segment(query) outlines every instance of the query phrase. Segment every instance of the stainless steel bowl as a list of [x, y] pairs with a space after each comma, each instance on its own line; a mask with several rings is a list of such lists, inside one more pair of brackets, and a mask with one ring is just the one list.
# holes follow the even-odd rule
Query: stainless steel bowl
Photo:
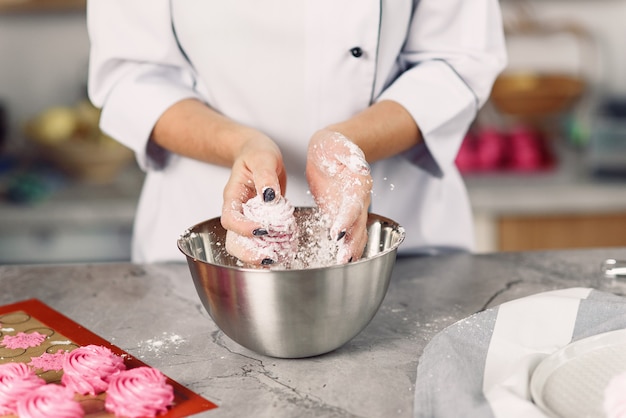
[[[189, 228], [178, 240], [178, 248], [186, 257], [197, 292], [204, 306], [218, 327], [235, 342], [257, 353], [280, 358], [298, 358], [319, 355], [339, 348], [363, 330], [377, 312], [387, 291], [398, 248], [405, 236], [405, 230], [393, 220], [371, 213], [368, 220], [368, 243], [362, 259], [348, 264], [317, 268], [290, 269], [244, 268], [240, 262], [225, 251], [225, 232], [218, 217], [208, 220]], [[296, 208], [295, 213], [298, 219], [311, 213], [312, 208]]]

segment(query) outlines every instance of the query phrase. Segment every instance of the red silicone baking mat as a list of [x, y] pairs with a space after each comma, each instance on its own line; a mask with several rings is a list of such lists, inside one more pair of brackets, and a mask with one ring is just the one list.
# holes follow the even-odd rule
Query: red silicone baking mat
[[[33, 358], [41, 355], [45, 352], [52, 354], [60, 350], [70, 351], [74, 348], [92, 344], [106, 347], [122, 357], [128, 369], [147, 365], [118, 347], [110, 343], [37, 299], [30, 299], [8, 305], [0, 306], [0, 342], [4, 335], [14, 335], [20, 332], [31, 332], [36, 331], [47, 336], [46, 340], [39, 346], [26, 349], [10, 349], [0, 345], [0, 364], [11, 362], [21, 362], [28, 363]], [[184, 387], [179, 383], [167, 377], [168, 382], [174, 389], [175, 400], [167, 413], [158, 416], [170, 418], [185, 417], [218, 407], [215, 404]], [[104, 394], [97, 397], [82, 396], [80, 401], [87, 413], [86, 417], [97, 417], [114, 416], [104, 411]], [[46, 371], [37, 374], [49, 383], [59, 382], [62, 372]]]

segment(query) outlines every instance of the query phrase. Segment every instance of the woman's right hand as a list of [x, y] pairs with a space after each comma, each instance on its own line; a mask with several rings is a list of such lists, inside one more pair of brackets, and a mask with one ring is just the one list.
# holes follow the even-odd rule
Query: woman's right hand
[[268, 253], [266, 248], [260, 245], [257, 237], [262, 235], [264, 231], [264, 226], [245, 217], [243, 213], [243, 204], [257, 195], [261, 195], [266, 202], [276, 199], [284, 193], [286, 186], [286, 174], [281, 153], [276, 143], [264, 134], [254, 130], [246, 132], [247, 138], [239, 149], [232, 166], [231, 175], [224, 189], [221, 222], [222, 226], [227, 230], [226, 241], [226, 248], [229, 253], [244, 262], [258, 265], [270, 263], [275, 258], [274, 254]]

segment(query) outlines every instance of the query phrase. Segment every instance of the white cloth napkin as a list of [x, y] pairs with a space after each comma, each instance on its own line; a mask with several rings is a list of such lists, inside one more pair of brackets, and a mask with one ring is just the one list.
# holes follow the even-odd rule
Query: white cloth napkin
[[577, 340], [605, 332], [626, 328], [626, 298], [586, 288], [572, 288], [541, 293], [511, 301], [478, 313], [449, 326], [434, 337], [425, 349], [419, 361], [417, 371], [414, 417], [460, 417], [529, 418], [546, 416], [533, 402], [530, 395], [530, 381], [533, 371], [542, 360], [552, 353]]

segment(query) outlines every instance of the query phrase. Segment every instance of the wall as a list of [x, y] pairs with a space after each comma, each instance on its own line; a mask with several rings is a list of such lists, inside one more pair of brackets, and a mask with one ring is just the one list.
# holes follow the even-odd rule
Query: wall
[[519, 17], [519, 6], [528, 6], [535, 18], [543, 22], [573, 22], [581, 25], [589, 31], [593, 39], [596, 56], [587, 61], [585, 56], [576, 56], [576, 46], [572, 36], [568, 38], [569, 44], [563, 39], [553, 39], [546, 43], [529, 42], [525, 44], [518, 39], [509, 39], [510, 67], [517, 68], [525, 66], [555, 66], [560, 64], [569, 69], [581, 69], [591, 75], [591, 81], [600, 83], [602, 88], [620, 94], [626, 94], [626, 48], [622, 42], [626, 37], [626, 27], [623, 23], [623, 19], [626, 15], [626, 0], [503, 0], [501, 3], [505, 20], [510, 21]]
[[55, 13], [12, 14], [0, 15], [0, 100], [7, 104], [10, 115], [10, 131], [14, 136], [18, 134], [24, 121], [47, 107], [57, 105], [71, 105], [84, 96], [87, 76], [89, 45], [84, 12], [57, 12]]
[[[0, 15], [0, 99], [9, 105], [12, 132], [16, 133], [25, 120], [47, 107], [59, 104], [70, 105], [83, 96], [87, 70], [89, 46], [84, 13], [74, 12], [60, 13]], [[621, 17], [626, 16], [626, 0], [528, 0], [537, 16], [544, 20], [572, 20], [587, 26], [598, 42], [601, 54], [599, 66], [602, 70], [602, 81], [612, 91], [626, 94], [626, 48], [621, 44], [626, 37], [626, 28]], [[537, 43], [529, 46], [511, 45], [511, 66], [542, 65], [542, 60], [555, 61], [554, 49], [537, 50]], [[521, 0], [502, 0], [504, 18], [514, 17]], [[577, 58], [570, 55], [564, 58], [568, 65], [579, 65]], [[564, 47], [561, 52], [569, 50]]]

